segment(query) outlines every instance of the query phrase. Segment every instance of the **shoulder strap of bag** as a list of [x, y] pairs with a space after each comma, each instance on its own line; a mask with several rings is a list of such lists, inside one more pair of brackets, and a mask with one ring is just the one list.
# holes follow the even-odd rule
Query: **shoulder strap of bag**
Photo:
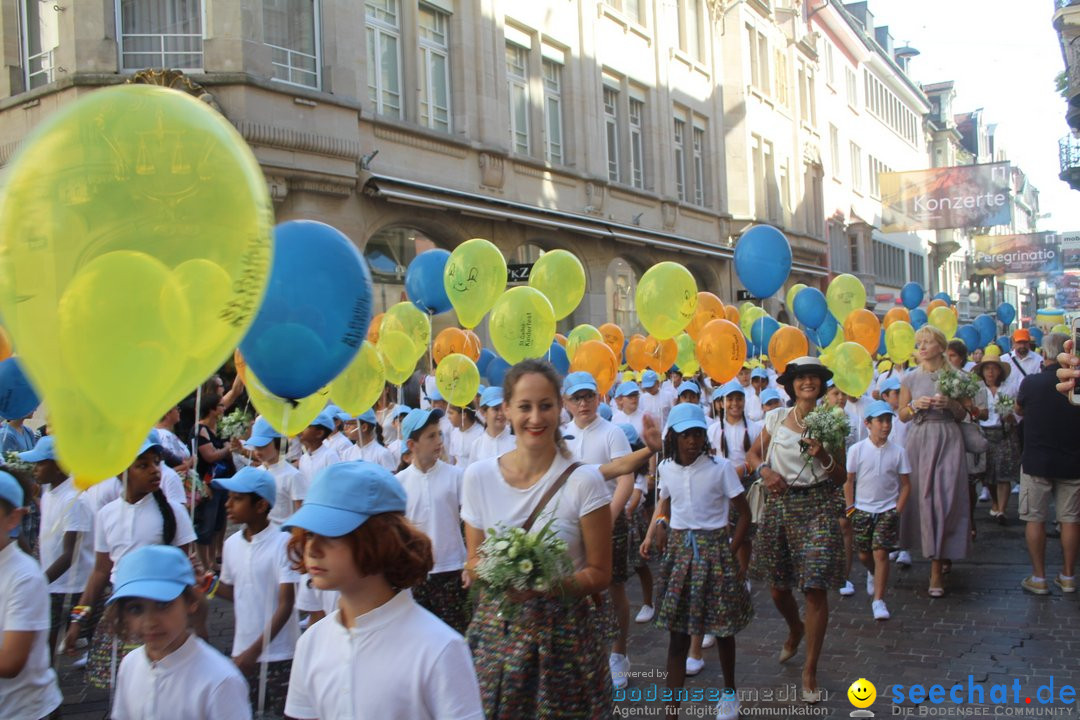
[[556, 480], [548, 488], [542, 496], [534, 509], [522, 527], [525, 532], [529, 532], [543, 510], [556, 493], [563, 487], [572, 473], [583, 464], [579, 462], [575, 462], [570, 464]]
[[1010, 354], [1010, 360], [1012, 363], [1019, 371], [1023, 377], [1026, 377], [1028, 374], [1024, 369], [1021, 364], [1017, 362], [1016, 357]]

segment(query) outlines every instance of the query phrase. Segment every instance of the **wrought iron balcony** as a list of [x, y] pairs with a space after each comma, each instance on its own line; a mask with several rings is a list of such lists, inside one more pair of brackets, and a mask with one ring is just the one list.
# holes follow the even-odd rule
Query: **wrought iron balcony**
[[1059, 149], [1060, 179], [1068, 183], [1072, 189], [1080, 190], [1080, 140], [1071, 136], [1067, 136], [1059, 140]]
[[1054, 7], [1055, 11], [1059, 10], [1075, 5], [1080, 5], [1080, 0], [1054, 0]]

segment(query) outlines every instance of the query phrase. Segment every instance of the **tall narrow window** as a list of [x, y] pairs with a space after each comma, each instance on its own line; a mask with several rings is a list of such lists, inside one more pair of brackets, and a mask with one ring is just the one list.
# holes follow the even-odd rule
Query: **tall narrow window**
[[197, 69], [202, 67], [203, 59], [202, 5], [200, 0], [120, 0], [120, 41], [121, 67], [126, 70], [137, 70], [147, 68], [166, 68]]
[[788, 75], [787, 58], [783, 50], [777, 50], [775, 54], [776, 76], [776, 97], [778, 102], [785, 107], [789, 107], [790, 103], [788, 85]]
[[762, 142], [765, 177], [765, 188], [768, 219], [773, 222], [781, 221], [780, 212], [778, 186], [777, 181], [776, 162], [773, 144], [768, 141]]
[[762, 70], [760, 66], [756, 50], [757, 44], [757, 33], [753, 26], [747, 24], [745, 27], [748, 45], [748, 50], [750, 77], [750, 85], [756, 88], [760, 88], [761, 82], [760, 78]]
[[564, 163], [562, 99], [562, 65], [554, 60], [544, 57], [542, 64], [545, 103], [544, 108], [547, 134], [545, 140], [545, 152], [547, 161], [553, 163]]
[[850, 143], [851, 179], [852, 188], [858, 192], [862, 192], [863, 188], [862, 174], [862, 157], [861, 148], [854, 143]]
[[55, 3], [38, 0], [24, 0], [22, 16], [24, 88], [28, 90], [47, 84], [54, 79], [54, 50], [59, 46], [58, 16], [59, 10]]
[[827, 43], [826, 46], [825, 58], [826, 78], [827, 85], [835, 86], [835, 73], [834, 48], [832, 44]]
[[767, 94], [771, 94], [769, 67], [769, 50], [768, 41], [765, 35], [759, 32], [757, 35], [757, 49], [761, 83], [759, 89]]
[[679, 5], [681, 12], [681, 39], [680, 48], [694, 59], [703, 60], [700, 17], [701, 13], [701, 5], [700, 0], [680, 0]]
[[377, 114], [401, 117], [400, 32], [400, 19], [397, 0], [365, 0], [365, 17], [367, 40], [367, 63], [369, 95]]
[[830, 123], [829, 128], [830, 150], [830, 170], [833, 177], [840, 178], [840, 168], [841, 164], [840, 157], [840, 148], [838, 128]]
[[427, 5], [421, 4], [419, 8], [419, 50], [420, 54], [419, 117], [421, 124], [436, 130], [450, 132], [450, 85], [448, 28], [450, 15]]
[[857, 95], [857, 82], [855, 72], [849, 67], [845, 67], [846, 94], [848, 104], [852, 107], [857, 107], [858, 100]]
[[618, 110], [618, 99], [619, 91], [606, 85], [603, 89], [603, 98], [605, 129], [605, 137], [608, 177], [610, 181], [620, 182], [619, 153]]
[[705, 206], [705, 172], [704, 153], [705, 133], [703, 129], [695, 126], [692, 131], [693, 168], [694, 172], [694, 203], [700, 206]]
[[527, 69], [528, 57], [527, 49], [509, 41], [506, 45], [506, 71], [509, 94], [511, 147], [514, 152], [527, 155], [530, 150], [529, 125], [529, 110], [530, 106]]
[[680, 201], [686, 201], [687, 197], [686, 188], [685, 163], [685, 121], [677, 118], [674, 121], [674, 158], [676, 190], [677, 196]]
[[293, 84], [318, 88], [320, 83], [318, 36], [318, 9], [316, 0], [264, 0], [263, 11], [264, 41], [271, 50], [271, 60], [274, 79]]
[[629, 123], [631, 167], [631, 184], [637, 188], [644, 188], [644, 151], [643, 130], [644, 102], [632, 97], [629, 101]]

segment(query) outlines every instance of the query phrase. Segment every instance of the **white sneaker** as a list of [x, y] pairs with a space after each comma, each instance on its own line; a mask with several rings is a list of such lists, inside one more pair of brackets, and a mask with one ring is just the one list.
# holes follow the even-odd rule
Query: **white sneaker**
[[635, 617], [635, 623], [646, 623], [651, 621], [655, 615], [655, 611], [653, 607], [649, 605], [643, 605]]
[[885, 604], [884, 600], [874, 600], [872, 603], [872, 611], [875, 620], [881, 621], [890, 619], [890, 614]]
[[76, 669], [80, 669], [85, 668], [88, 663], [88, 653], [84, 653], [81, 657], [72, 662], [72, 667]]
[[875, 590], [875, 585], [873, 573], [867, 572], [866, 585], [866, 589], [867, 595], [873, 597]]
[[910, 567], [912, 563], [911, 554], [906, 550], [900, 550], [897, 556], [896, 561], [897, 565], [906, 567]]
[[696, 659], [688, 655], [686, 661], [686, 676], [694, 676], [701, 672], [705, 664], [704, 659]]
[[628, 684], [630, 668], [630, 663], [626, 655], [615, 653], [611, 653], [609, 659], [609, 665], [611, 673], [613, 685], [615, 689], [624, 689]]
[[845, 597], [855, 595], [855, 590], [854, 585], [849, 581], [851, 580], [846, 580], [844, 585], [839, 591], [840, 595]]
[[1012, 486], [1011, 493], [1013, 495], [1018, 495], [1020, 489], [1019, 484], [1015, 484]]
[[716, 645], [716, 637], [712, 634], [704, 634], [702, 642], [702, 648], [707, 649], [712, 647]]
[[978, 502], [986, 502], [990, 501], [990, 496], [988, 488], [984, 486], [978, 498]]
[[899, 554], [899, 551], [891, 551], [888, 556], [889, 561], [896, 561]]
[[739, 716], [739, 711], [740, 705], [737, 696], [729, 699], [721, 699], [716, 706], [716, 716], [718, 720], [737, 720]]

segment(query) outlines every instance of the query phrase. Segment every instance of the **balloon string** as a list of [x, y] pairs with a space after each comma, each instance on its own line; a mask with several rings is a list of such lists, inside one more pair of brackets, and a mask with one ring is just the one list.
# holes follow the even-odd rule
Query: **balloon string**
[[194, 520], [196, 501], [196, 488], [198, 477], [198, 468], [197, 441], [199, 430], [199, 416], [201, 413], [202, 389], [202, 383], [196, 389], [194, 414], [195, 416], [195, 424], [190, 441], [190, 446], [191, 458], [194, 462], [194, 466], [187, 471], [190, 473], [194, 471], [196, 477], [189, 482], [190, 487], [189, 504], [188, 510], [190, 519], [194, 527]]

